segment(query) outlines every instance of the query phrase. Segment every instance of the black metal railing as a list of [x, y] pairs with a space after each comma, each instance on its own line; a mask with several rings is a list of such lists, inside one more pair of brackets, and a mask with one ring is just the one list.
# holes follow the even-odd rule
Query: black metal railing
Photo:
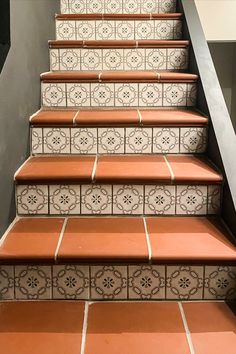
[[10, 0], [0, 0], [0, 74], [1, 72], [4, 64], [10, 48], [11, 43], [10, 36]]

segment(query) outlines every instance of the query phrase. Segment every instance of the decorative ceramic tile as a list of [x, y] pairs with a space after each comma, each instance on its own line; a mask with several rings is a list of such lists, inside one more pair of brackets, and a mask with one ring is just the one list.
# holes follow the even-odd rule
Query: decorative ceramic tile
[[136, 153], [134, 154], [151, 153], [152, 151], [152, 128], [138, 128], [132, 127], [134, 128], [126, 128], [126, 146], [125, 144], [126, 153]]
[[106, 3], [105, 7], [104, 9], [105, 13], [110, 14], [117, 14], [122, 13], [123, 5], [123, 0], [107, 0]]
[[123, 107], [121, 106], [127, 107], [138, 106], [138, 84], [135, 84], [126, 83], [122, 84], [115, 84], [115, 106], [118, 107]]
[[90, 71], [97, 70], [102, 70], [102, 50], [98, 49], [92, 49], [86, 50], [88, 49], [82, 49], [81, 52], [81, 70], [92, 70]]
[[180, 40], [182, 39], [182, 21], [180, 20], [173, 20], [173, 39]]
[[95, 40], [95, 21], [77, 21], [77, 40]]
[[187, 84], [187, 106], [195, 106], [197, 101], [197, 84]]
[[208, 214], [220, 214], [221, 208], [221, 191], [222, 187], [219, 185], [210, 185], [212, 186], [208, 186]]
[[176, 214], [181, 215], [187, 214], [188, 215], [203, 215], [207, 214], [207, 186], [197, 186], [193, 185], [191, 186], [177, 186], [177, 201]]
[[167, 266], [167, 272], [166, 295], [166, 299], [171, 300], [198, 300], [202, 299], [203, 295], [203, 266]]
[[96, 40], [114, 40], [115, 38], [115, 22], [113, 21], [96, 21]]
[[52, 154], [56, 153], [57, 154], [69, 154], [70, 152], [70, 129], [68, 128], [45, 128], [43, 129], [44, 153]]
[[41, 215], [48, 214], [48, 187], [44, 185], [17, 185], [16, 189], [17, 199], [17, 208], [18, 214], [23, 215], [34, 214]]
[[175, 215], [176, 199], [176, 187], [174, 186], [168, 186], [148, 185], [146, 186], [145, 187], [145, 214], [150, 215], [154, 214], [159, 215]]
[[86, 13], [86, 0], [69, 0], [70, 9], [70, 13]]
[[108, 300], [116, 300], [127, 299], [127, 266], [91, 266], [91, 299], [97, 300], [101, 299]]
[[164, 95], [163, 102], [163, 106], [186, 106], [186, 99], [187, 91], [186, 93], [187, 87], [187, 85], [185, 84], [169, 83], [171, 84], [163, 84], [163, 97]]
[[176, 0], [159, 0], [159, 12], [162, 13], [174, 13], [176, 10]]
[[99, 84], [101, 83], [97, 84], [91, 84], [91, 106], [94, 107], [113, 107], [114, 105], [114, 85], [113, 83]]
[[103, 0], [87, 0], [87, 13], [92, 13], [96, 14], [100, 13], [104, 13], [104, 11]]
[[204, 295], [204, 299], [210, 299], [208, 300], [215, 299], [219, 300], [230, 299], [236, 299], [236, 266], [205, 266], [205, 278]]
[[81, 213], [84, 214], [111, 214], [112, 212], [112, 187], [109, 185], [83, 185], [81, 188]]
[[158, 1], [156, 0], [141, 0], [141, 12], [140, 10], [141, 14], [149, 13], [148, 14], [154, 13], [158, 13]]
[[71, 153], [78, 154], [96, 154], [97, 152], [97, 129], [95, 128], [72, 128], [71, 131]]
[[139, 215], [143, 214], [144, 193], [144, 189], [142, 185], [114, 185], [113, 188], [113, 214], [118, 214]]
[[67, 215], [80, 214], [80, 186], [78, 185], [51, 185], [50, 187], [49, 185], [50, 205], [50, 214]]
[[31, 148], [32, 154], [41, 154], [43, 151], [43, 132], [42, 128], [32, 128], [31, 131]]
[[123, 70], [124, 66], [124, 60], [123, 53], [123, 49], [104, 49], [103, 52], [103, 70]]
[[173, 39], [173, 21], [156, 20], [154, 21], [155, 35], [155, 39], [164, 40]]
[[51, 276], [51, 266], [15, 266], [15, 298], [18, 300], [26, 300], [24, 299], [36, 300], [51, 299], [52, 295]]
[[65, 84], [61, 83], [55, 84], [46, 83], [42, 83], [42, 104], [45, 106], [61, 107], [66, 106], [66, 93]]
[[124, 70], [145, 70], [145, 49], [124, 49]]
[[165, 266], [156, 265], [150, 266], [152, 265], [142, 265], [140, 266], [128, 266], [128, 285], [129, 283], [128, 293], [129, 299], [140, 299], [144, 300], [165, 299]]
[[154, 37], [154, 21], [152, 20], [146, 20], [142, 21], [135, 21], [135, 38], [136, 40], [153, 39]]
[[73, 265], [57, 265], [53, 267], [53, 299], [63, 299], [74, 300], [81, 299], [85, 300], [89, 299], [89, 266]]
[[188, 50], [186, 49], [180, 48], [176, 48], [174, 49], [167, 49], [167, 56], [168, 60], [167, 69], [170, 70], [186, 70], [188, 67]]
[[123, 40], [134, 39], [135, 30], [134, 29], [134, 21], [116, 21], [116, 39], [119, 40]]
[[153, 152], [156, 153], [178, 153], [179, 151], [179, 128], [153, 128]]
[[76, 38], [76, 22], [74, 21], [65, 21], [57, 20], [56, 23], [56, 36], [57, 40], [75, 40]]
[[79, 71], [81, 69], [80, 64], [80, 49], [60, 49], [60, 70], [67, 70], [71, 71], [75, 70]]
[[167, 68], [167, 51], [166, 49], [162, 49], [154, 48], [156, 49], [151, 48], [153, 49], [146, 49], [146, 70], [166, 70]]
[[3, 300], [13, 300], [14, 298], [14, 267], [12, 266], [2, 266], [4, 265], [0, 266], [0, 301]]
[[60, 70], [59, 55], [59, 50], [57, 49], [50, 49], [50, 67], [51, 71], [56, 71]]
[[139, 84], [139, 105], [140, 107], [144, 106], [147, 107], [151, 107], [156, 106], [154, 107], [162, 106], [162, 84], [151, 84], [146, 83], [142, 84]]
[[112, 128], [98, 128], [98, 152], [101, 154], [105, 154], [124, 153], [124, 128], [114, 128], [110, 127]]
[[86, 83], [81, 83], [83, 84], [67, 84], [67, 106], [70, 107], [76, 106], [83, 107], [90, 106], [90, 84]]
[[201, 153], [205, 152], [207, 145], [207, 129], [205, 128], [199, 128], [193, 127], [191, 128], [181, 128], [180, 131], [180, 152], [183, 153]]
[[136, 14], [140, 13], [140, 0], [126, 0], [124, 1], [123, 2], [123, 13], [126, 14]]
[[68, 1], [70, 0], [60, 0], [60, 10], [62, 14], [70, 13], [69, 12], [69, 3]]

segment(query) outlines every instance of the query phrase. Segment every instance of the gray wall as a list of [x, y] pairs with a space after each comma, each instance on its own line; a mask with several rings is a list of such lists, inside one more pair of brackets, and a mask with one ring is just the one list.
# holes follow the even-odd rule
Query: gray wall
[[54, 14], [59, 11], [59, 0], [11, 0], [11, 48], [1, 74], [0, 75], [0, 237], [15, 215], [14, 188], [13, 177], [15, 172], [28, 156], [29, 152], [29, 116], [39, 109], [40, 105], [40, 83], [39, 76], [41, 72], [49, 70], [49, 65], [47, 39], [55, 39], [55, 29]]

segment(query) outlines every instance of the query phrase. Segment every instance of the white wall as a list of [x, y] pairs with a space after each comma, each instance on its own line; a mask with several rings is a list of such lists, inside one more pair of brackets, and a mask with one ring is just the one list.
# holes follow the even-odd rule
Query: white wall
[[207, 41], [236, 41], [236, 0], [195, 0], [205, 34]]

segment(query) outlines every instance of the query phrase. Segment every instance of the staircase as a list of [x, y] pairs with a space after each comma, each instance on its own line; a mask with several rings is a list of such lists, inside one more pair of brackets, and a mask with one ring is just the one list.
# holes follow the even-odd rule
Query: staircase
[[[56, 16], [56, 40], [49, 40], [50, 60], [50, 72], [41, 74], [42, 108], [30, 118], [31, 155], [15, 174], [17, 217], [0, 241], [0, 300], [7, 300], [21, 300], [37, 316], [39, 311], [58, 311], [57, 307], [65, 311], [65, 322], [67, 311], [88, 315], [89, 302], [39, 302], [40, 310], [30, 300], [83, 300], [92, 301], [109, 300], [109, 303], [92, 305], [93, 323], [89, 328], [87, 353], [112, 353], [118, 339], [114, 336], [106, 350], [102, 339], [91, 341], [101, 318], [108, 322], [109, 315], [117, 317], [122, 311], [127, 328], [137, 321], [137, 313], [146, 324], [151, 317], [160, 315], [166, 323], [169, 313], [183, 333], [189, 329], [180, 323], [187, 315], [189, 322], [200, 310], [207, 314], [228, 311], [225, 305], [214, 301], [236, 299], [236, 253], [231, 233], [220, 217], [224, 182], [222, 174], [207, 157], [208, 129], [209, 118], [197, 110], [199, 76], [189, 73], [189, 41], [183, 39], [182, 30], [183, 15], [176, 12], [175, 0], [95, 0], [61, 0], [61, 14]], [[176, 353], [193, 353], [188, 336], [182, 333], [176, 337]], [[159, 340], [150, 337], [153, 346], [163, 344], [163, 354], [172, 352], [166, 346], [166, 336]], [[142, 334], [131, 352], [143, 353]], [[130, 353], [124, 346], [133, 337], [129, 333], [117, 352]], [[151, 303], [147, 300], [174, 300], [173, 303]], [[212, 303], [188, 303], [189, 300], [212, 300]], [[114, 332], [123, 331], [119, 320], [114, 325]], [[121, 303], [117, 300], [138, 300], [137, 303]], [[80, 343], [84, 354], [85, 338], [82, 334]], [[207, 339], [203, 350], [195, 353], [207, 353]], [[156, 353], [153, 347], [147, 348], [149, 354]], [[153, 331], [159, 326], [154, 320]], [[104, 333], [109, 330], [104, 323]], [[14, 312], [18, 313], [16, 301]], [[173, 331], [167, 326], [166, 332]], [[134, 326], [134, 332], [140, 331]]]

